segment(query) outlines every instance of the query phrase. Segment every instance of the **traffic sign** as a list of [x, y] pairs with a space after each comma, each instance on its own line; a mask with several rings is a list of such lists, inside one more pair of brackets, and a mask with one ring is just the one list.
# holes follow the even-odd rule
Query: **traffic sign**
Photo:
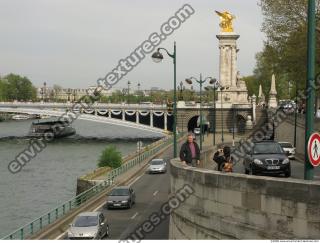
[[310, 137], [308, 143], [308, 155], [310, 163], [315, 167], [320, 165], [320, 134], [318, 133], [313, 133]]

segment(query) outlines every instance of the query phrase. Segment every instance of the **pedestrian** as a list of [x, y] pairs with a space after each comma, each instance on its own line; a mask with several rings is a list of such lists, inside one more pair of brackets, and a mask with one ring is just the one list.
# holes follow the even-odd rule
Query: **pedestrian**
[[231, 148], [228, 146], [224, 146], [221, 150], [221, 147], [214, 155], [213, 159], [218, 165], [218, 171], [231, 172], [232, 172], [233, 163], [233, 159], [231, 155]]
[[200, 164], [200, 150], [198, 145], [194, 139], [194, 137], [193, 133], [189, 133], [187, 139], [187, 141], [181, 146], [180, 153], [180, 159], [183, 164], [195, 167]]

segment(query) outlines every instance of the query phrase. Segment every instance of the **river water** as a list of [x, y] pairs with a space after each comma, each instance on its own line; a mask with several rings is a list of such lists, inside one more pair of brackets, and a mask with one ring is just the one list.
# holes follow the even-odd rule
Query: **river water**
[[143, 140], [144, 146], [159, 138], [159, 135], [145, 132], [141, 133], [134, 129], [117, 126], [95, 123], [78, 120], [73, 123], [73, 127], [77, 130], [77, 134], [71, 137], [57, 140], [49, 143], [47, 147], [27, 164], [23, 168], [18, 174], [11, 174], [7, 168], [9, 163], [21, 152], [26, 149], [29, 143], [29, 139], [23, 138], [29, 130], [32, 120], [24, 121], [10, 121], [0, 122], [0, 238], [21, 226], [31, 221], [67, 200], [75, 196], [77, 177], [91, 171], [97, 167], [97, 160], [103, 149], [109, 145], [114, 145], [121, 152], [123, 156], [136, 150], [138, 140]]

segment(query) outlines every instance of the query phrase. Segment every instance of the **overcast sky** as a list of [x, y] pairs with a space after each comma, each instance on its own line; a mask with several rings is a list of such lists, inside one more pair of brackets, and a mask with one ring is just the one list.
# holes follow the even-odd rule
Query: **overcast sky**
[[[180, 8], [187, 2], [194, 8], [195, 12], [185, 23], [160, 45], [172, 51], [174, 41], [177, 41], [177, 76], [179, 82], [190, 76], [198, 76], [201, 72], [205, 76], [218, 77], [219, 57], [218, 41], [216, 37], [220, 30], [219, 25], [219, 19], [213, 10], [227, 10], [234, 14], [237, 18], [234, 23], [235, 30], [240, 36], [238, 43], [239, 52], [238, 65], [241, 75], [250, 75], [255, 65], [255, 54], [262, 49], [264, 35], [261, 32], [262, 15], [256, 0], [190, 0], [186, 2], [178, 0], [164, 0], [160, 1], [150, 0], [0, 0], [0, 75], [14, 73], [29, 77], [36, 86], [40, 86], [45, 80], [49, 86], [57, 84], [67, 88], [85, 88], [96, 83], [97, 79], [104, 76], [117, 66], [119, 59], [126, 57], [154, 32], [159, 32], [160, 26]], [[173, 85], [173, 69], [172, 60], [168, 57], [160, 64], [153, 63], [149, 55], [139, 65], [117, 84], [115, 88], [125, 87], [128, 80], [132, 82], [132, 88], [136, 88], [139, 80], [143, 89], [154, 87], [171, 89]]]

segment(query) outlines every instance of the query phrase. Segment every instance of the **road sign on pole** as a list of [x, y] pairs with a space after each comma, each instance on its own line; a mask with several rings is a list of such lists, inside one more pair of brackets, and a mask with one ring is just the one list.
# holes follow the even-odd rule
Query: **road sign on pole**
[[318, 133], [313, 133], [310, 137], [308, 143], [308, 155], [310, 163], [315, 167], [320, 165], [320, 134]]

